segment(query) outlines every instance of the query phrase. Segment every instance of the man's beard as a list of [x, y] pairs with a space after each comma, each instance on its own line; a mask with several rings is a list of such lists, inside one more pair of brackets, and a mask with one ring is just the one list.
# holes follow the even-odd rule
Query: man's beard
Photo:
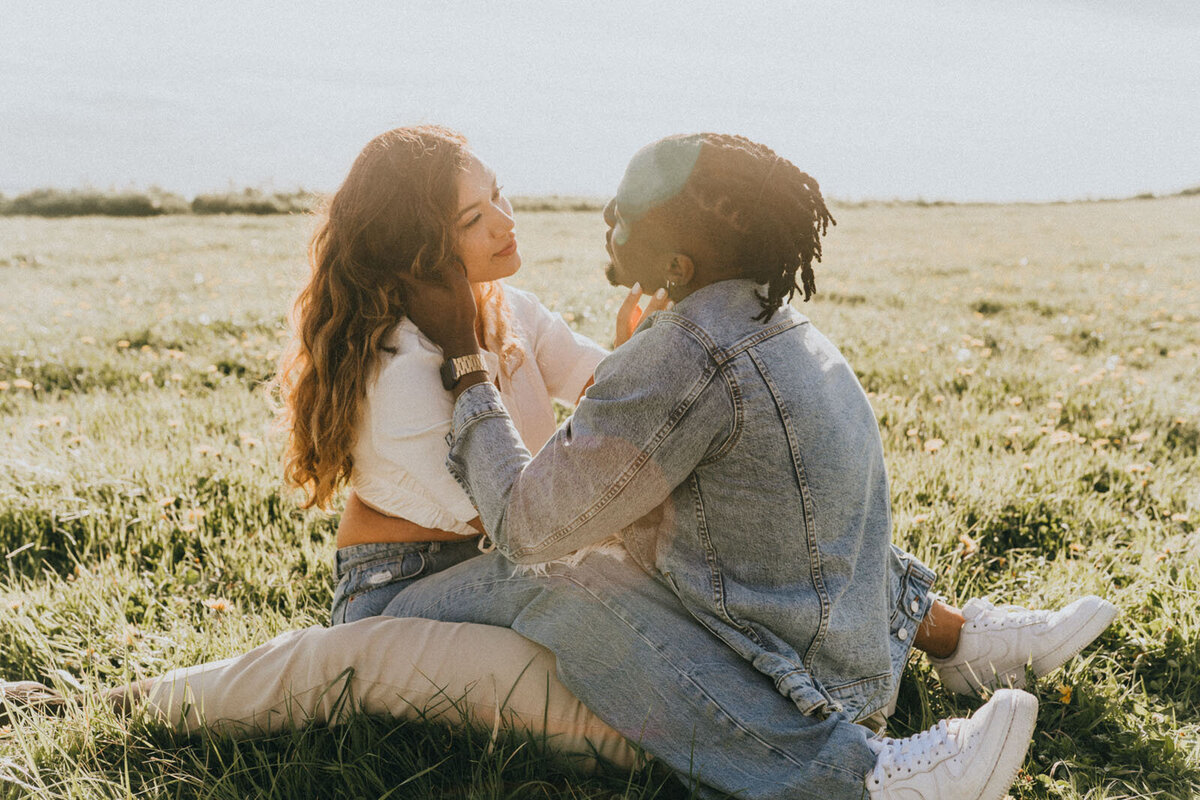
[[605, 269], [605, 277], [613, 287], [619, 287], [620, 285], [616, 272], [615, 265], [611, 261]]

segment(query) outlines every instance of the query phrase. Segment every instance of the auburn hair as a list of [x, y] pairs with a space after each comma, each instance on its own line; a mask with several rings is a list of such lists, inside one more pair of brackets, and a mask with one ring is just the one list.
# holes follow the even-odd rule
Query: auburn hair
[[[378, 368], [389, 332], [407, 315], [407, 296], [399, 275], [406, 273], [422, 279], [435, 279], [456, 262], [457, 177], [468, 157], [467, 140], [460, 133], [438, 126], [418, 126], [393, 129], [371, 140], [357, 157], [341, 187], [326, 201], [307, 249], [311, 275], [295, 301], [290, 319], [292, 335], [271, 385], [281, 424], [289, 433], [283, 472], [285, 482], [307, 494], [302, 506], [326, 508], [350, 476], [361, 406]], [[475, 284], [480, 343], [500, 357], [503, 372], [511, 373], [524, 354], [512, 330], [510, 311], [500, 282]]]

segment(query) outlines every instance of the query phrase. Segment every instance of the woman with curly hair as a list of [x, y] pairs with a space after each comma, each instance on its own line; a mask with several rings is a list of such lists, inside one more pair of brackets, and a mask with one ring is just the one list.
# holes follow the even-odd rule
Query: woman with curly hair
[[[331, 201], [308, 249], [313, 273], [294, 306], [294, 344], [280, 366], [277, 382], [289, 438], [284, 479], [306, 492], [305, 506], [328, 507], [342, 486], [352, 486], [337, 534], [337, 587], [331, 616], [335, 624], [376, 616], [406, 583], [475, 555], [482, 528], [469, 498], [442, 465], [452, 406], [440, 377], [441, 353], [409, 320], [405, 278], [439, 279], [449, 270], [465, 270], [480, 311], [475, 329], [487, 375], [499, 387], [525, 445], [536, 452], [557, 428], [551, 398], [574, 404], [607, 351], [574, 332], [529, 294], [501, 283], [522, 265], [512, 212], [491, 169], [469, 150], [463, 136], [437, 126], [390, 130], [368, 143]], [[651, 310], [665, 306], [663, 298], [653, 301]]]

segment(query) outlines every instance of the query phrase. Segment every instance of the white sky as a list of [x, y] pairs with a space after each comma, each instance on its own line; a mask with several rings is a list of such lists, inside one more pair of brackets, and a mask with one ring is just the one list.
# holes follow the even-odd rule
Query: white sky
[[0, 0], [0, 190], [10, 194], [38, 186], [162, 187], [187, 194], [234, 185], [335, 189], [358, 150], [374, 135], [401, 123], [440, 122], [462, 130], [512, 194], [609, 194], [635, 149], [664, 134], [703, 130], [739, 133], [764, 141], [811, 173], [834, 198], [1041, 200], [1171, 192], [1200, 183], [1200, 4], [1191, 0], [968, 0], [964, 2], [649, 2], [390, 1], [256, 3], [245, 0], [45, 2], [41, 0]]

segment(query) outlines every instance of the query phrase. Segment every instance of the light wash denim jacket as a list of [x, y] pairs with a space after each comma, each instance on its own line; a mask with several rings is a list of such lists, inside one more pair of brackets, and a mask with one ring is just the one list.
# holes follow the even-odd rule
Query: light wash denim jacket
[[807, 715], [842, 711], [855, 720], [867, 717], [890, 701], [919, 623], [928, 609], [932, 572], [890, 545], [890, 499], [876, 417], [855, 375], [839, 351], [798, 312], [786, 305], [765, 324], [752, 318], [761, 311], [752, 281], [730, 280], [708, 285], [643, 323], [634, 337], [598, 365], [593, 384], [573, 415], [533, 459], [523, 446], [492, 384], [472, 385], [456, 402], [447, 465], [472, 498], [496, 546], [515, 563], [537, 563], [559, 558], [620, 531], [629, 552], [640, 566], [666, 583], [698, 620], [770, 678]]

